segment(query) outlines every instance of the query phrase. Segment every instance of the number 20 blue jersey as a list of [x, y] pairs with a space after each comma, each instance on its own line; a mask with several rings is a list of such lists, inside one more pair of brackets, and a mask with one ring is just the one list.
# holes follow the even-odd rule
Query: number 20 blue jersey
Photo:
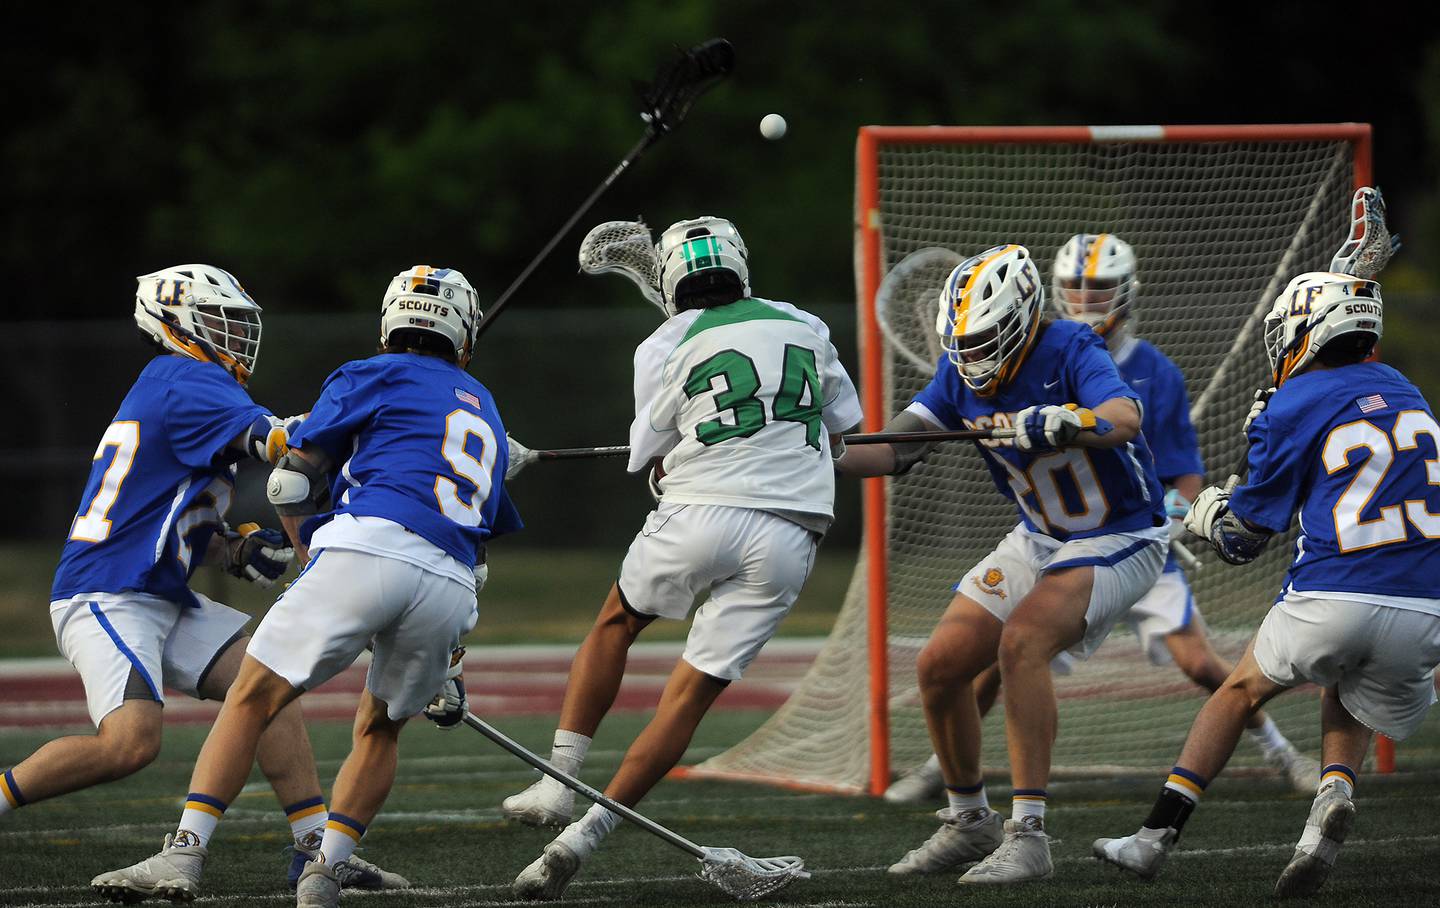
[[1337, 591], [1412, 598], [1440, 599], [1440, 428], [1422, 394], [1398, 371], [1381, 363], [1362, 363], [1333, 369], [1302, 373], [1287, 380], [1250, 428], [1249, 478], [1229, 500], [1234, 513], [1249, 523], [1279, 533], [1288, 529], [1292, 515], [1298, 510], [1300, 530], [1286, 586], [1299, 591]]
[[267, 411], [253, 402], [245, 391], [220, 365], [164, 354], [151, 359], [125, 397], [94, 455], [94, 462], [56, 572], [51, 597], [55, 601], [86, 593], [135, 591], [148, 593], [189, 606], [199, 605], [187, 587], [188, 578], [198, 566], [229, 505], [233, 490], [232, 462], [224, 454], [227, 444]]
[[406, 353], [381, 355], [345, 364], [328, 378], [311, 413], [290, 440], [291, 447], [319, 446], [334, 463], [332, 494], [335, 510], [308, 519], [301, 530], [305, 543], [319, 526], [341, 513], [387, 519], [421, 536], [466, 566], [475, 566], [478, 547], [488, 538], [522, 528], [521, 520], [502, 483], [509, 459], [506, 433], [491, 395], [481, 383], [455, 365], [435, 357]]
[[[1163, 525], [1163, 495], [1143, 433], [1125, 445], [1111, 449], [1072, 447], [1061, 451], [1028, 453], [992, 442], [979, 447], [999, 491], [1015, 501], [1026, 528], [1062, 540], [1136, 531]], [[1076, 322], [1058, 321], [1046, 325], [1016, 377], [991, 398], [977, 397], [962, 381], [955, 366], [942, 355], [932, 382], [917, 395], [908, 409], [947, 429], [1011, 426], [1015, 413], [1027, 406], [1074, 403], [1091, 409], [1113, 398], [1138, 398], [1135, 392], [1122, 381], [1102, 339], [1090, 327]]]

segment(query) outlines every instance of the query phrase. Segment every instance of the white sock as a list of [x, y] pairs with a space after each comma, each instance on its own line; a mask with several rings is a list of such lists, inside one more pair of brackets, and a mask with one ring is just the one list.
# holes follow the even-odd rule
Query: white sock
[[193, 792], [188, 795], [177, 830], [176, 843], [194, 844], [206, 847], [228, 805], [210, 796]]
[[965, 811], [985, 808], [989, 807], [986, 790], [983, 781], [974, 786], [946, 786], [946, 792], [950, 808], [957, 815]]
[[[563, 729], [556, 729], [549, 762], [557, 768], [573, 776], [577, 775], [583, 764], [592, 740], [590, 737]], [[558, 794], [570, 792], [563, 784], [548, 776], [543, 776], [542, 785]]]
[[328, 819], [328, 814], [322, 798], [318, 796], [284, 807], [296, 847], [301, 850], [312, 853], [320, 849], [324, 829]]
[[1043, 826], [1047, 802], [1047, 795], [1044, 789], [1017, 789], [1013, 791], [1011, 820], [1022, 821], [1027, 818], [1035, 818]]
[[332, 813], [327, 822], [321, 846], [321, 858], [323, 862], [332, 867], [345, 861], [352, 856], [365, 832], [365, 825], [351, 818]]
[[621, 816], [598, 804], [594, 804], [581, 819], [569, 826], [556, 838], [583, 859], [589, 856], [599, 845], [607, 835], [617, 827], [621, 820]]
[[1284, 752], [1291, 749], [1290, 743], [1279, 730], [1272, 718], [1267, 715], [1262, 726], [1254, 729], [1247, 729], [1248, 733], [1265, 754], [1270, 754]]

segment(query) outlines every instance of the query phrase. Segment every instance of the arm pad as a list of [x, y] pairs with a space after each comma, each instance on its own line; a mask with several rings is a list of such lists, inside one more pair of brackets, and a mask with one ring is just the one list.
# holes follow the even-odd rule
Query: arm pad
[[[895, 467], [891, 475], [903, 475], [908, 472], [918, 463], [924, 460], [938, 445], [932, 442], [904, 442], [891, 444], [895, 459]], [[932, 426], [916, 414], [903, 410], [893, 418], [885, 428], [885, 432], [916, 432], [930, 430]]]
[[319, 512], [322, 507], [328, 508], [329, 496], [327, 470], [310, 462], [293, 451], [287, 451], [280, 459], [271, 474], [267, 486], [267, 497], [280, 516], [308, 516]]
[[1272, 534], [1264, 529], [1254, 529], [1228, 509], [1214, 524], [1210, 539], [1222, 560], [1236, 565], [1249, 563], [1257, 558], [1268, 543]]

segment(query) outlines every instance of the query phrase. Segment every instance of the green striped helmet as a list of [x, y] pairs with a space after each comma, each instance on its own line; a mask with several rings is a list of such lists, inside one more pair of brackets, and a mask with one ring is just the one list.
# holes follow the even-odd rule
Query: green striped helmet
[[[688, 288], [700, 289], [721, 278], [728, 282], [737, 279], [745, 296], [750, 294], [747, 248], [734, 224], [722, 218], [706, 216], [677, 222], [665, 230], [656, 248], [660, 270], [662, 297], [667, 313], [673, 316], [678, 310], [676, 298], [682, 283]], [[720, 272], [730, 272], [731, 278]]]

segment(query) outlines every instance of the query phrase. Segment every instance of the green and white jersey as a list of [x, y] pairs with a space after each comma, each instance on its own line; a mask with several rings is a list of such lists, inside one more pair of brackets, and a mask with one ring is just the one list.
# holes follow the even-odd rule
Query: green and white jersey
[[644, 471], [655, 457], [663, 457], [662, 494], [665, 502], [726, 505], [775, 511], [822, 532], [833, 518], [834, 480], [828, 435], [854, 428], [862, 418], [855, 387], [839, 360], [824, 321], [787, 303], [749, 298], [719, 307], [683, 311], [667, 321], [636, 349], [635, 360], [636, 416], [630, 431], [630, 472]]

